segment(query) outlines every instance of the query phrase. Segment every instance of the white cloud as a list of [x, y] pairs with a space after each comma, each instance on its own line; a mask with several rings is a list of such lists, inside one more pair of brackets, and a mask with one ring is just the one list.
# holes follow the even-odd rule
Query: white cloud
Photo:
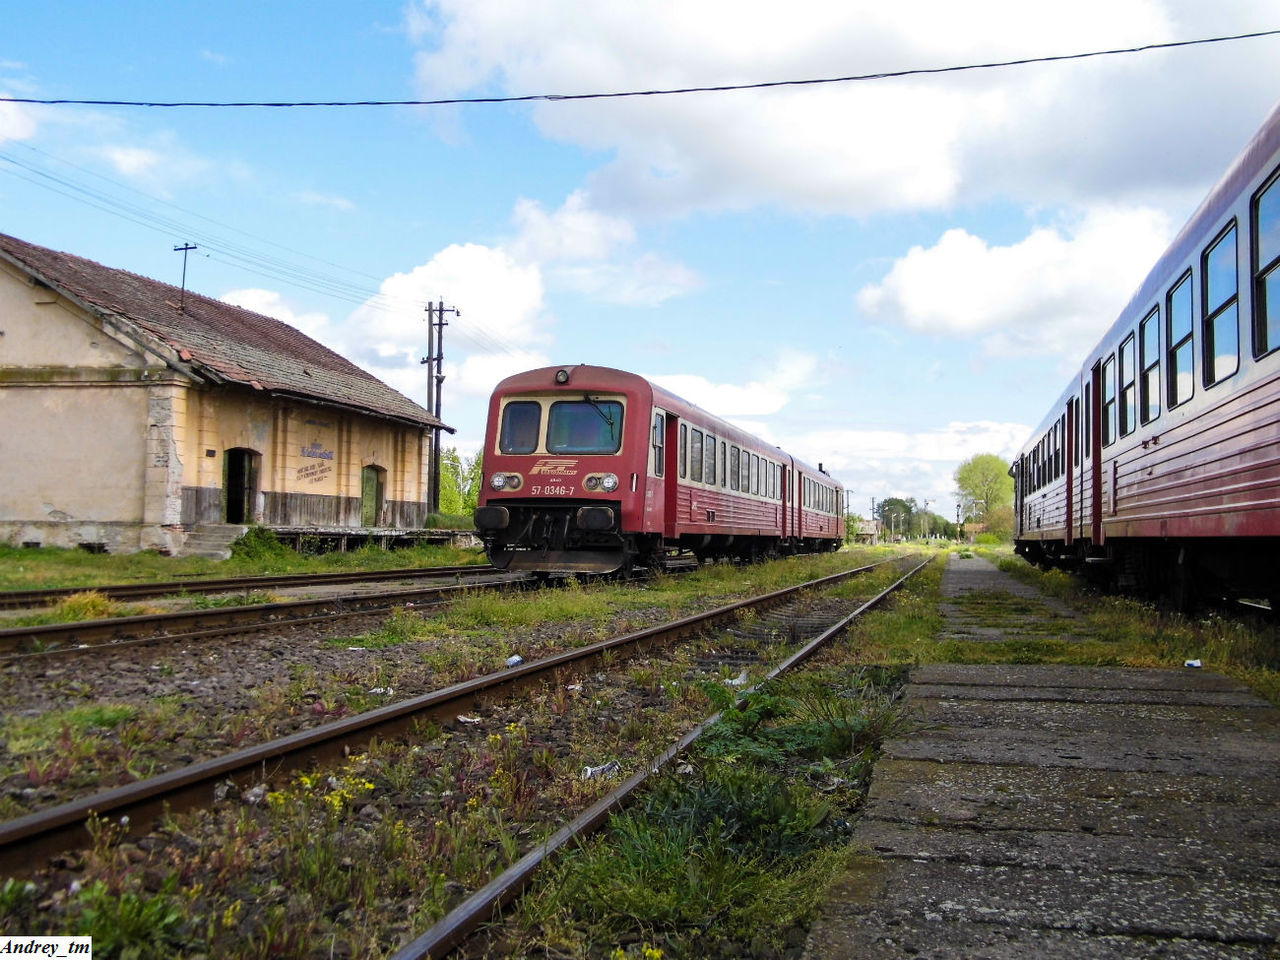
[[117, 172], [130, 177], [138, 177], [152, 174], [164, 161], [164, 157], [157, 151], [142, 147], [120, 146], [105, 146], [98, 149], [100, 154]]
[[304, 205], [325, 207], [342, 211], [351, 211], [356, 209], [356, 205], [344, 197], [338, 195], [326, 194], [313, 191], [304, 191], [295, 195], [297, 200]]
[[539, 203], [523, 198], [518, 200], [512, 218], [519, 232], [511, 247], [512, 255], [521, 260], [542, 263], [564, 260], [597, 260], [606, 258], [635, 240], [635, 230], [631, 223], [620, 217], [607, 215], [590, 208], [584, 192], [574, 191], [559, 210], [549, 214]]
[[992, 453], [1009, 461], [1033, 429], [1022, 423], [995, 421], [952, 422], [936, 428], [918, 431], [862, 429], [834, 429], [802, 433], [789, 440], [786, 448], [812, 463], [822, 462], [828, 472], [842, 481], [850, 492], [851, 509], [866, 516], [870, 511], [870, 497], [879, 500], [889, 497], [913, 498], [920, 504], [929, 499], [931, 511], [947, 517], [954, 506], [954, 472], [963, 461], [977, 454]]
[[914, 247], [896, 262], [880, 282], [864, 286], [857, 294], [858, 307], [867, 317], [920, 332], [957, 337], [982, 336], [988, 353], [1005, 356], [1028, 353], [1073, 354], [1083, 352], [1116, 317], [1141, 278], [1161, 254], [1172, 232], [1168, 217], [1157, 210], [1097, 208], [1066, 225], [1034, 229], [1022, 242], [996, 247], [960, 228], [947, 231], [932, 248]]
[[[162, 132], [149, 136], [148, 142], [127, 144], [109, 142], [90, 148], [90, 153], [108, 164], [112, 170], [159, 196], [168, 197], [176, 185], [205, 179], [215, 172], [214, 165], [184, 147], [172, 133]], [[243, 166], [236, 162], [219, 165], [216, 171], [221, 174], [240, 174]], [[97, 121], [93, 115], [80, 118], [91, 125]]]
[[[530, 108], [545, 134], [613, 157], [589, 182], [599, 208], [661, 214], [760, 205], [860, 215], [889, 210], [934, 209], [1003, 195], [1020, 202], [1085, 202], [1136, 190], [1203, 188], [1258, 122], [1280, 80], [1280, 60], [1266, 41], [907, 79], [736, 92], [546, 103]], [[873, 0], [799, 0], [780, 18], [775, 4], [749, 0], [672, 4], [661, 0], [585, 5], [568, 0], [544, 0], [514, 7], [499, 0], [421, 0], [408, 7], [410, 34], [426, 47], [416, 58], [420, 93], [436, 96], [479, 90], [519, 95], [634, 90], [840, 76], [1095, 50], [1256, 29], [1256, 6], [1235, 2], [1202, 6], [1174, 0], [1086, 0], [1070, 5], [1027, 4], [1021, 0], [926, 0], [889, 5]], [[1186, 118], [1194, 116], [1200, 135], [1186, 138]], [[1212, 69], [1214, 85], [1198, 79]]]
[[37, 132], [37, 124], [34, 112], [25, 105], [13, 103], [0, 102], [0, 143], [12, 140], [25, 140], [34, 138]]
[[334, 335], [328, 315], [322, 312], [297, 312], [283, 297], [279, 292], [260, 288], [245, 288], [227, 291], [220, 298], [223, 302], [279, 320], [322, 342]]
[[626, 262], [570, 266], [553, 269], [550, 274], [553, 279], [564, 286], [602, 301], [626, 305], [656, 306], [669, 299], [685, 295], [701, 286], [701, 278], [695, 271], [681, 264], [668, 261], [656, 254], [648, 253]]
[[635, 227], [624, 217], [605, 214], [591, 207], [586, 193], [575, 191], [558, 210], [548, 213], [539, 203], [523, 198], [518, 201], [512, 218], [518, 232], [509, 245], [511, 255], [517, 260], [545, 267], [550, 284], [575, 291], [600, 301], [628, 305], [655, 306], [671, 298], [687, 294], [702, 284], [697, 272], [653, 253], [634, 254], [630, 249], [635, 239]]
[[[528, 353], [531, 345], [547, 340], [549, 319], [545, 312], [543, 279], [539, 267], [518, 263], [504, 249], [475, 244], [455, 244], [439, 252], [427, 263], [404, 273], [397, 273], [382, 283], [379, 294], [356, 310], [344, 325], [355, 361], [366, 367], [416, 369], [427, 345], [426, 304], [444, 301], [446, 307], [460, 307], [462, 314], [448, 314], [445, 334], [448, 355], [468, 354], [521, 356]], [[451, 389], [467, 385], [451, 383]]]
[[714, 414], [763, 436], [762, 425], [744, 421], [743, 417], [767, 416], [777, 413], [786, 407], [795, 391], [812, 386], [818, 369], [818, 358], [793, 350], [782, 350], [777, 357], [773, 371], [763, 379], [746, 383], [715, 383], [702, 376], [690, 374], [648, 375], [650, 379], [684, 399]]

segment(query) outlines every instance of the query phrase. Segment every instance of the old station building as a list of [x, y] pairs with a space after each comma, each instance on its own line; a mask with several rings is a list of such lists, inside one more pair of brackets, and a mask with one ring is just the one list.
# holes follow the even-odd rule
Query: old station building
[[433, 432], [450, 429], [418, 405], [350, 362], [285, 323], [156, 281], [0, 234], [0, 540], [16, 545], [84, 546], [118, 553], [148, 548], [179, 555], [220, 530], [232, 539], [249, 523], [292, 529], [387, 531], [418, 529], [427, 517], [429, 453]]

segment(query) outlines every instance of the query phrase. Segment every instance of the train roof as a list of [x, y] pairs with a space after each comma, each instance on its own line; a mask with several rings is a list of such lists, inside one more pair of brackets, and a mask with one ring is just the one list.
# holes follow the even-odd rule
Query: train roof
[[[1261, 126], [1211, 191], [1207, 195], [1142, 281], [1125, 306], [1084, 358], [1085, 365], [1102, 354], [1120, 330], [1131, 324], [1136, 314], [1145, 314], [1169, 282], [1172, 273], [1205, 244], [1220, 223], [1222, 217], [1256, 178], [1263, 172], [1280, 147], [1280, 102], [1276, 103]], [[1078, 382], [1066, 388], [1019, 449], [1022, 453], [1038, 442], [1043, 433], [1059, 418], [1068, 398], [1077, 394]], [[1075, 375], [1077, 382], [1081, 374], [1078, 368]]]
[[776, 450], [779, 458], [788, 460], [812, 474], [825, 476], [835, 485], [843, 489], [843, 485], [824, 470], [816, 468], [772, 444], [684, 399], [641, 375], [610, 367], [582, 364], [566, 364], [535, 369], [510, 376], [499, 382], [494, 390], [494, 394], [516, 391], [547, 389], [557, 386], [555, 378], [559, 371], [566, 371], [570, 386], [577, 379], [593, 384], [593, 389], [610, 389], [620, 391], [638, 391], [666, 409], [695, 411], [699, 423], [712, 427], [717, 436], [736, 439], [741, 445], [751, 444], [758, 450]]

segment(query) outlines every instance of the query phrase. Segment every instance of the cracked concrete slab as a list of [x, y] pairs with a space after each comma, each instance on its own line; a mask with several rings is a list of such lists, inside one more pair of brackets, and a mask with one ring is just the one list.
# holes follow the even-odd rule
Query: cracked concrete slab
[[[805, 946], [805, 960], [844, 958], [1121, 958], [1176, 957], [1233, 960], [1280, 956], [1280, 712], [1232, 681], [1208, 671], [1030, 666], [930, 665], [913, 670], [907, 696], [924, 724], [913, 734], [888, 744], [877, 767], [863, 818], [854, 830], [854, 864], [831, 895]], [[977, 559], [950, 564], [943, 593], [955, 597], [1008, 594], [1035, 605], [1034, 592]], [[1017, 636], [1017, 626], [1002, 613], [998, 637]], [[977, 608], [971, 604], [948, 615], [974, 618]], [[1068, 614], [1054, 605], [1055, 619]]]

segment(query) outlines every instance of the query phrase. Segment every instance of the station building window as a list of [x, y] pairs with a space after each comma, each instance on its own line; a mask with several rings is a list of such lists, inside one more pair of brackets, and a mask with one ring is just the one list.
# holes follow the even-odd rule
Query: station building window
[[1253, 258], [1252, 271], [1254, 286], [1254, 356], [1260, 356], [1280, 347], [1280, 171], [1276, 172], [1257, 195], [1253, 205]]
[[1238, 299], [1236, 226], [1233, 222], [1205, 252], [1202, 271], [1203, 283], [1203, 364], [1205, 385], [1210, 386], [1231, 376], [1239, 369]]
[[1167, 294], [1167, 327], [1168, 357], [1167, 371], [1168, 406], [1172, 408], [1190, 399], [1194, 391], [1193, 366], [1193, 351], [1194, 329], [1192, 314], [1191, 275], [1189, 270]]
[[1160, 412], [1160, 385], [1159, 306], [1155, 306], [1141, 322], [1139, 330], [1139, 361], [1142, 369], [1139, 400], [1141, 413], [1140, 417], [1143, 424], [1149, 423], [1157, 418]]

